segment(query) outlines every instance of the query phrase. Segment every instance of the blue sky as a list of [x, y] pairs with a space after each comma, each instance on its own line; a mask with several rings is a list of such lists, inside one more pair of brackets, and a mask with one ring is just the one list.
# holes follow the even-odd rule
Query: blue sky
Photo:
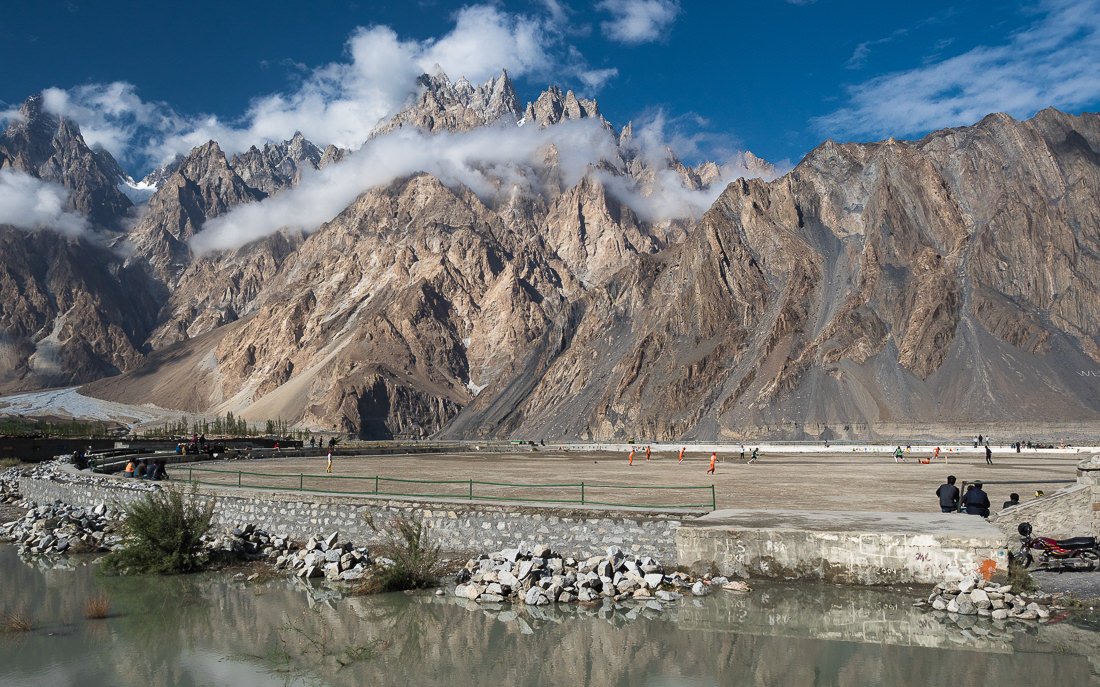
[[597, 98], [606, 117], [619, 127], [629, 120], [652, 123], [684, 159], [722, 158], [744, 148], [770, 160], [795, 162], [822, 140], [876, 140], [892, 135], [907, 139], [944, 126], [970, 124], [992, 110], [1026, 117], [1049, 104], [1073, 112], [1100, 110], [1100, 0], [1064, 0], [912, 3], [760, 0], [727, 3], [680, 0], [604, 0], [594, 3], [547, 0], [466, 5], [429, 0], [394, 3], [199, 1], [172, 4], [77, 0], [13, 1], [0, 19], [1, 110], [14, 107], [31, 93], [50, 87], [52, 106], [79, 121], [88, 138], [109, 148], [137, 175], [159, 160], [213, 136], [229, 149], [284, 138], [300, 128], [319, 143], [353, 144], [372, 123], [407, 99], [412, 75], [439, 61], [451, 77], [481, 81], [503, 67], [514, 75], [521, 100], [532, 99], [551, 82]]

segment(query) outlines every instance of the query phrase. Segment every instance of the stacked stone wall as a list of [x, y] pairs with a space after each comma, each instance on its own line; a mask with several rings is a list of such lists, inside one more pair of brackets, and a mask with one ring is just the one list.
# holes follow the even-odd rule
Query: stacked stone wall
[[[368, 526], [368, 515], [377, 523], [399, 514], [420, 516], [445, 550], [460, 553], [491, 551], [527, 544], [549, 543], [571, 556], [587, 557], [605, 553], [610, 545], [647, 554], [671, 566], [676, 562], [675, 532], [684, 516], [673, 514], [541, 508], [498, 505], [432, 503], [283, 492], [259, 492], [201, 487], [196, 493], [196, 498], [215, 498], [215, 525], [230, 527], [250, 523], [268, 531], [299, 539], [338, 530], [342, 539], [369, 546], [380, 537]], [[145, 494], [124, 489], [121, 478], [94, 477], [74, 482], [45, 479], [20, 478], [22, 496], [41, 504], [59, 500], [76, 506], [93, 507], [101, 503], [127, 505]]]

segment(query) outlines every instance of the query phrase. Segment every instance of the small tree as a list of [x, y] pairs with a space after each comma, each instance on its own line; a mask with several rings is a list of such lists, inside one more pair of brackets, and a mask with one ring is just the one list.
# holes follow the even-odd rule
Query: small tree
[[432, 542], [428, 529], [420, 518], [402, 515], [396, 515], [383, 525], [378, 525], [369, 510], [365, 516], [369, 527], [382, 536], [382, 540], [374, 549], [377, 554], [376, 559], [388, 559], [379, 565], [379, 569], [360, 589], [365, 593], [373, 593], [428, 588], [436, 585], [442, 570], [441, 546]]
[[124, 548], [110, 553], [104, 560], [105, 570], [123, 574], [178, 574], [200, 571], [209, 561], [203, 549], [201, 538], [210, 530], [215, 502], [211, 499], [202, 504], [186, 499], [179, 489], [169, 488], [153, 492], [127, 508], [124, 529], [126, 536]]

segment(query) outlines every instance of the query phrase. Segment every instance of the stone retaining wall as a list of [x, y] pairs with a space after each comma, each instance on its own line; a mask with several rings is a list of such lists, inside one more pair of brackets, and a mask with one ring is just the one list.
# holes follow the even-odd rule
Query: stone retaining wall
[[806, 511], [755, 511], [731, 509], [721, 510], [685, 523], [676, 534], [679, 561], [684, 565], [714, 564], [722, 575], [800, 579], [819, 579], [838, 583], [868, 585], [908, 583], [931, 583], [976, 572], [988, 562], [995, 569], [1008, 567], [1003, 533], [979, 517], [955, 514]]
[[[399, 513], [420, 515], [446, 551], [465, 553], [492, 551], [528, 544], [547, 543], [574, 557], [588, 557], [604, 553], [611, 545], [656, 558], [667, 565], [676, 564], [675, 531], [679, 528], [681, 515], [668, 514], [543, 508], [497, 505], [432, 503], [400, 500], [376, 500], [360, 497], [241, 490], [199, 487], [199, 497], [215, 497], [215, 524], [228, 527], [251, 522], [263, 529], [303, 540], [316, 534], [339, 531], [341, 539], [369, 547], [379, 536], [368, 527], [366, 516], [369, 512], [378, 522]], [[125, 489], [121, 479], [82, 476], [79, 482], [63, 482], [49, 479], [19, 478], [23, 497], [43, 504], [57, 500], [77, 506], [91, 507], [101, 503], [127, 505], [145, 494]]]
[[1078, 463], [1077, 483], [1049, 494], [1002, 511], [988, 519], [998, 526], [1014, 541], [1017, 536], [1017, 526], [1022, 522], [1029, 522], [1036, 534], [1059, 539], [1080, 536], [1100, 536], [1100, 453]]

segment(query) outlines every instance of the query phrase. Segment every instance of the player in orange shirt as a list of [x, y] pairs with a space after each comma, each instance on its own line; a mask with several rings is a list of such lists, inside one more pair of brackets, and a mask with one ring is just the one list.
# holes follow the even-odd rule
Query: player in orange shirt
[[715, 474], [716, 470], [716, 466], [717, 456], [716, 452], [712, 452], [710, 459], [709, 470], [708, 468], [707, 474]]
[[685, 455], [686, 447], [682, 447], [680, 451], [679, 452], [679, 457], [678, 462], [682, 464]]
[[632, 466], [635, 454], [635, 450], [636, 449], [632, 448], [631, 449], [628, 456], [628, 465]]

